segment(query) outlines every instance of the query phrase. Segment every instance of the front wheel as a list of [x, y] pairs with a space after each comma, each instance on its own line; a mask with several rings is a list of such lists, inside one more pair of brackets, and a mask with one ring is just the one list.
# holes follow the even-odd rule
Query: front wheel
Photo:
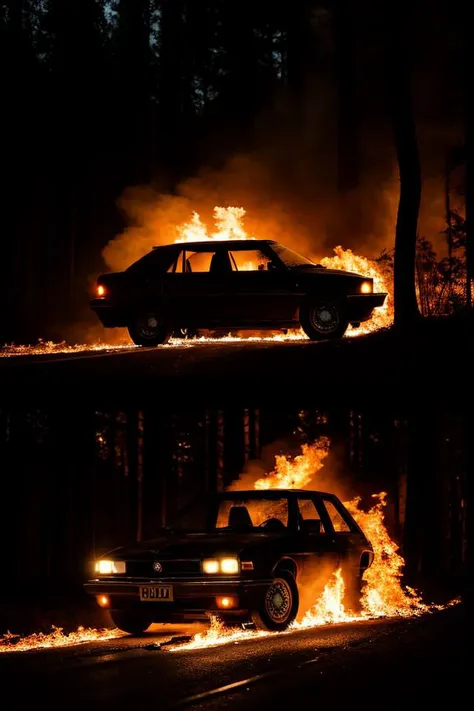
[[152, 619], [141, 611], [139, 610], [110, 610], [109, 613], [112, 621], [115, 626], [122, 631], [134, 635], [140, 635], [144, 633], [152, 623]]
[[336, 302], [316, 301], [310, 300], [300, 308], [300, 324], [309, 339], [316, 341], [317, 340], [342, 338], [347, 329], [348, 325], [348, 321], [342, 306]]
[[163, 319], [156, 313], [152, 312], [148, 312], [134, 316], [128, 327], [129, 334], [132, 340], [136, 345], [153, 347], [167, 343], [171, 336], [171, 330], [166, 325]]
[[295, 579], [290, 573], [283, 572], [276, 575], [263, 597], [257, 609], [252, 612], [252, 620], [257, 628], [269, 631], [282, 631], [288, 628], [295, 619], [298, 611], [299, 603], [299, 598], [297, 585]]

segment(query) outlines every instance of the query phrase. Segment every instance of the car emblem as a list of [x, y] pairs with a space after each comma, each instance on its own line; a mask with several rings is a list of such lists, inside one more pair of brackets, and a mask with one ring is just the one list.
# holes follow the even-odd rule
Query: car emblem
[[157, 572], [162, 572], [162, 569], [163, 571], [162, 565], [159, 561], [155, 561], [153, 564], [153, 569]]

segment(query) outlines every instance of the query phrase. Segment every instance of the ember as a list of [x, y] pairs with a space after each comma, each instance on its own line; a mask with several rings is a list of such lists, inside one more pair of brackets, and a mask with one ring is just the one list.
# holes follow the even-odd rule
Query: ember
[[62, 628], [53, 626], [51, 633], [35, 633], [28, 636], [24, 637], [10, 633], [6, 634], [0, 638], [0, 652], [12, 652], [29, 651], [35, 649], [57, 648], [61, 647], [72, 646], [94, 641], [103, 641], [123, 636], [125, 634], [116, 629], [96, 629], [86, 628], [79, 626], [77, 630], [68, 634], [64, 634]]

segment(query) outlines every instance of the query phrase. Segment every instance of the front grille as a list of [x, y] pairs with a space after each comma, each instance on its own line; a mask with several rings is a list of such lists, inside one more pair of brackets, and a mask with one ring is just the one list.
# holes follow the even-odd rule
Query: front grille
[[158, 559], [163, 568], [161, 572], [155, 571], [153, 567], [154, 560], [142, 561], [126, 561], [126, 576], [135, 577], [156, 578], [185, 576], [201, 573], [201, 565], [200, 560], [163, 560]]

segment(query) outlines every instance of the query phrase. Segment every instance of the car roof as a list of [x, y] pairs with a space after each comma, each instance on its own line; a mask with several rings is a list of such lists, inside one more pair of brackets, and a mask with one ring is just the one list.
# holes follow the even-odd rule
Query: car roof
[[269, 497], [287, 495], [309, 496], [314, 494], [324, 496], [332, 497], [336, 495], [331, 493], [317, 490], [279, 488], [277, 489], [262, 489], [238, 490], [223, 492], [219, 492], [218, 495], [221, 498], [234, 498]]
[[248, 249], [250, 244], [254, 249], [256, 245], [273, 245], [278, 243], [274, 240], [260, 239], [249, 238], [247, 239], [231, 239], [227, 240], [219, 239], [212, 239], [201, 241], [182, 241], [160, 246], [153, 246], [153, 249], [160, 249], [173, 247], [182, 248], [183, 244], [187, 247], [201, 249], [219, 246], [226, 246], [231, 245], [234, 250]]

